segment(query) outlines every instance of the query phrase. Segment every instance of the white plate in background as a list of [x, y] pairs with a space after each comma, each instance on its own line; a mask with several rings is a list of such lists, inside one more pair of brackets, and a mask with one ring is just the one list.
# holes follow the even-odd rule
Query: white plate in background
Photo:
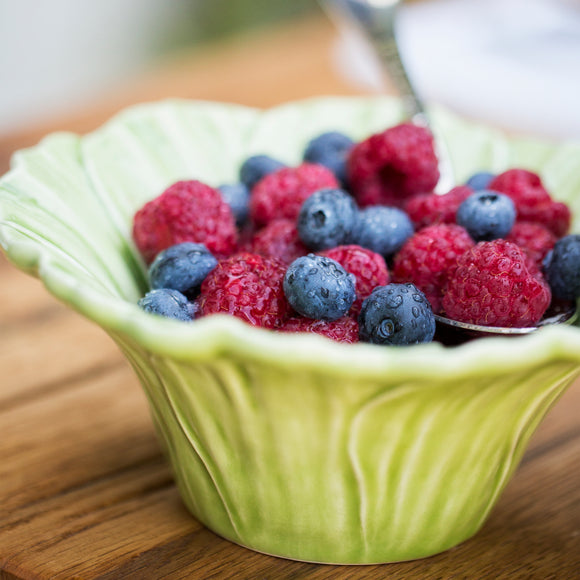
[[[416, 88], [427, 102], [439, 103], [462, 115], [487, 122], [509, 130], [555, 138], [580, 138], [580, 0], [426, 0], [402, 5], [397, 22], [397, 34], [402, 55]], [[344, 31], [336, 47], [336, 62], [341, 72], [354, 83], [375, 90], [382, 88], [381, 71], [369, 48], [352, 31]]]

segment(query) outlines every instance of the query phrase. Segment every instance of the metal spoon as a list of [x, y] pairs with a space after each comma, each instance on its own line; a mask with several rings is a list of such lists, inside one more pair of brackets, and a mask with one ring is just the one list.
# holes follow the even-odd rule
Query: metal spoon
[[[391, 79], [400, 95], [406, 116], [415, 124], [432, 129], [425, 106], [415, 90], [402, 61], [395, 35], [395, 22], [397, 11], [403, 0], [322, 0], [323, 5], [331, 17], [358, 30], [371, 45], [387, 75]], [[578, 313], [575, 305], [556, 314], [547, 316], [535, 327], [518, 328], [514, 327], [490, 327], [460, 322], [439, 315], [435, 317], [439, 328], [444, 332], [448, 330], [455, 334], [454, 340], [460, 337], [467, 338], [497, 335], [522, 335], [531, 333], [542, 327], [555, 324], [572, 324], [578, 319]], [[440, 194], [447, 193], [455, 184], [450, 156], [443, 140], [438, 138], [435, 146], [439, 164], [440, 177], [434, 192]]]
[[578, 320], [578, 312], [575, 307], [571, 306], [562, 311], [546, 316], [535, 326], [531, 327], [497, 327], [480, 325], [456, 321], [440, 315], [435, 315], [436, 323], [454, 331], [460, 331], [465, 338], [500, 335], [522, 335], [529, 334], [543, 327], [558, 324], [572, 324]]
[[[394, 84], [401, 98], [406, 116], [414, 124], [428, 128], [433, 132], [425, 106], [415, 90], [408, 76], [401, 58], [395, 35], [395, 17], [402, 0], [323, 0], [323, 4], [332, 18], [335, 18], [359, 30], [370, 44], [387, 74]], [[454, 186], [453, 170], [448, 152], [443, 141], [439, 137], [436, 141], [436, 152], [439, 162], [440, 177], [434, 192], [441, 194], [446, 193]]]

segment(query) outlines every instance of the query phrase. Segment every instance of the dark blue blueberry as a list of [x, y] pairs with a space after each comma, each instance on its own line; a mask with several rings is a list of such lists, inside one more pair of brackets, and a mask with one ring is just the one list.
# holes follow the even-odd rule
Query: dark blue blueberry
[[476, 241], [489, 241], [505, 237], [511, 230], [515, 221], [516, 215], [515, 205], [509, 197], [503, 194], [489, 190], [482, 190], [472, 194], [459, 206], [456, 216], [456, 222], [467, 230], [470, 236]]
[[432, 341], [435, 331], [435, 319], [431, 305], [423, 293], [414, 284], [393, 284], [376, 287], [370, 295], [364, 300], [359, 317], [359, 336], [362, 341], [383, 345], [407, 345], [423, 343]]
[[231, 184], [224, 184], [218, 187], [222, 197], [230, 207], [236, 221], [238, 227], [242, 226], [247, 220], [249, 213], [250, 190], [242, 183], [235, 183]]
[[196, 296], [204, 279], [217, 266], [217, 260], [203, 244], [186, 242], [169, 247], [158, 254], [150, 266], [148, 272], [151, 289], [167, 288], [176, 290], [183, 294], [190, 299]]
[[482, 171], [474, 174], [467, 180], [466, 185], [475, 191], [479, 191], [487, 188], [492, 180], [494, 179], [495, 175], [494, 173]]
[[543, 263], [543, 268], [545, 276], [555, 298], [563, 300], [574, 300], [580, 298], [580, 235], [570, 234], [558, 240], [553, 248], [545, 257]]
[[288, 267], [283, 284], [284, 291], [286, 298], [294, 310], [307, 318], [331, 321], [340, 318], [346, 314], [354, 302], [355, 296], [355, 278], [353, 274], [347, 273], [339, 263], [329, 258], [312, 254], [297, 259]]
[[354, 145], [354, 141], [349, 137], [337, 131], [330, 131], [317, 136], [308, 143], [304, 151], [303, 160], [307, 162], [317, 163], [325, 166], [333, 172], [337, 178], [343, 185], [347, 185], [347, 178], [346, 159], [349, 152]]
[[239, 173], [240, 181], [251, 191], [254, 185], [265, 176], [286, 166], [285, 164], [267, 155], [261, 155], [252, 156], [245, 160], [241, 166]]
[[191, 321], [194, 317], [194, 307], [183, 294], [176, 290], [163, 288], [149, 291], [144, 297], [139, 300], [138, 304], [145, 312], [178, 320], [185, 321]]
[[308, 248], [315, 251], [335, 247], [349, 242], [356, 223], [358, 211], [357, 205], [351, 196], [343, 190], [327, 188], [317, 191], [305, 200], [300, 210], [297, 220], [297, 226], [299, 237]]
[[387, 258], [397, 252], [405, 242], [414, 232], [412, 223], [405, 212], [397, 208], [382, 206], [370, 206], [359, 211], [357, 221], [351, 242], [378, 253]]

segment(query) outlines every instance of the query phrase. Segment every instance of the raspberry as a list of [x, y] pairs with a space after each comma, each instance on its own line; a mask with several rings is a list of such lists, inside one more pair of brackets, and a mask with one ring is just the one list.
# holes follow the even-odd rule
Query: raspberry
[[516, 168], [504, 172], [495, 177], [490, 183], [488, 188], [505, 194], [512, 198], [516, 207], [518, 221], [527, 221], [541, 223], [550, 229], [557, 237], [561, 237], [567, 233], [570, 227], [571, 215], [569, 208], [563, 203], [552, 200], [548, 192], [543, 185], [539, 176], [531, 171]]
[[442, 304], [447, 316], [458, 321], [488, 326], [511, 327], [526, 327], [533, 326], [539, 322], [550, 303], [551, 293], [547, 283], [528, 268], [525, 252], [514, 243], [503, 240], [496, 240], [489, 242], [480, 242], [461, 256], [453, 274], [449, 276]]
[[300, 317], [292, 317], [279, 329], [284, 332], [304, 332], [320, 334], [336, 341], [352, 344], [359, 341], [359, 329], [358, 322], [353, 318], [348, 315], [333, 321], [316, 320]]
[[288, 265], [298, 257], [306, 255], [309, 251], [300, 239], [295, 221], [287, 219], [277, 219], [270, 222], [263, 228], [254, 234], [250, 240], [248, 246], [249, 251], [264, 256], [278, 259]]
[[303, 203], [311, 194], [320, 189], [329, 188], [338, 188], [339, 184], [332, 171], [322, 165], [307, 163], [303, 163], [296, 167], [284, 167], [265, 176], [254, 186], [250, 201], [250, 214], [254, 224], [258, 226], [264, 225], [273, 220], [279, 218], [296, 219]]
[[223, 313], [235, 316], [252, 325], [271, 329], [280, 327], [292, 311], [284, 296], [283, 281], [286, 268], [280, 261], [247, 252], [242, 252], [220, 261], [217, 266], [206, 278], [202, 284], [197, 304], [200, 316]]
[[343, 245], [322, 252], [320, 254], [336, 261], [349, 273], [353, 274], [356, 279], [356, 297], [349, 313], [356, 316], [360, 312], [364, 299], [368, 297], [376, 286], [383, 286], [389, 283], [390, 279], [389, 273], [384, 258], [380, 255], [370, 250], [357, 245]]
[[422, 229], [411, 237], [396, 255], [393, 264], [393, 279], [398, 283], [411, 282], [424, 293], [432, 306], [434, 312], [440, 312], [444, 288], [448, 278], [453, 272], [460, 256], [475, 245], [472, 239], [464, 228], [455, 224], [436, 224]]
[[173, 245], [184, 242], [203, 243], [209, 251], [218, 257], [225, 257], [234, 251], [237, 241], [237, 233], [234, 218], [230, 208], [217, 190], [199, 181], [193, 180], [175, 182], [159, 196], [146, 204], [134, 215], [133, 236], [136, 245], [146, 263], [150, 264], [159, 252]]
[[542, 224], [531, 222], [522, 221], [515, 223], [511, 231], [505, 239], [514, 243], [522, 248], [539, 269], [541, 269], [543, 260], [548, 252], [553, 248], [556, 241], [555, 235]]
[[444, 195], [437, 195], [433, 193], [419, 194], [409, 199], [405, 206], [406, 211], [417, 230], [427, 226], [439, 223], [455, 223], [457, 211], [462, 202], [466, 200], [474, 192], [471, 188], [463, 185], [454, 188]]
[[359, 206], [378, 205], [388, 205], [402, 207], [407, 198], [414, 194], [432, 191], [439, 179], [438, 163], [434, 149], [433, 136], [428, 129], [408, 123], [403, 123], [371, 136], [355, 145], [351, 151], [347, 161], [347, 170], [349, 182]]

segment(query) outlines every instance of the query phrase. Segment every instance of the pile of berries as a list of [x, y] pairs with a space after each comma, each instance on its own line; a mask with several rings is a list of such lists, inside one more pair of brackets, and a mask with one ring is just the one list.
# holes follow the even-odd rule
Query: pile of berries
[[186, 321], [219, 313], [231, 314], [252, 325], [280, 332], [313, 332], [346, 343], [361, 341], [390, 345], [405, 345], [431, 341], [436, 333], [435, 313], [459, 321], [489, 326], [534, 327], [554, 302], [576, 299], [580, 294], [580, 236], [568, 235], [571, 215], [567, 206], [552, 199], [538, 175], [518, 167], [499, 174], [479, 173], [442, 196], [432, 192], [440, 177], [432, 135], [427, 129], [404, 122], [357, 142], [336, 131], [320, 134], [306, 144], [302, 163], [293, 167], [266, 155], [253, 155], [240, 164], [239, 182], [211, 185], [195, 180], [176, 182], [134, 215], [133, 239], [148, 268], [150, 290], [138, 303], [145, 311]]

